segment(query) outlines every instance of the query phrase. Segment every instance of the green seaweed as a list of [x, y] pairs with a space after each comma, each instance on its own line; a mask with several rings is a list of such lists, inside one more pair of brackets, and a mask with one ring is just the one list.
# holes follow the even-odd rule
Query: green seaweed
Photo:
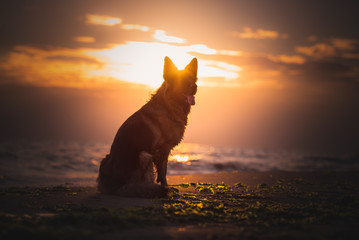
[[[229, 224], [235, 228], [243, 228], [247, 229], [242, 239], [251, 238], [255, 236], [263, 236], [272, 229], [279, 229], [283, 231], [304, 231], [315, 236], [313, 226], [327, 225], [337, 227], [344, 227], [359, 221], [358, 197], [345, 189], [358, 190], [358, 187], [352, 185], [333, 194], [329, 191], [316, 191], [322, 187], [313, 185], [313, 189], [306, 191], [300, 190], [300, 186], [307, 183], [303, 180], [294, 179], [289, 181], [280, 179], [271, 185], [265, 183], [250, 187], [242, 183], [236, 183], [232, 187], [224, 184], [196, 183], [184, 183], [178, 185], [179, 193], [175, 192], [165, 199], [161, 199], [158, 205], [149, 207], [123, 208], [117, 208], [91, 207], [69, 202], [54, 206], [43, 206], [40, 202], [41, 198], [56, 193], [61, 193], [71, 198], [76, 198], [80, 190], [74, 190], [67, 186], [58, 186], [50, 188], [9, 188], [0, 190], [0, 196], [28, 197], [31, 204], [22, 207], [26, 210], [46, 211], [54, 214], [46, 217], [34, 213], [24, 214], [6, 214], [4, 208], [0, 213], [0, 239], [18, 239], [25, 237], [60, 239], [89, 238], [94, 235], [124, 229], [137, 228], [141, 226], [154, 226], [170, 224], [195, 224], [202, 227], [211, 224]], [[233, 235], [234, 240], [239, 236]]]

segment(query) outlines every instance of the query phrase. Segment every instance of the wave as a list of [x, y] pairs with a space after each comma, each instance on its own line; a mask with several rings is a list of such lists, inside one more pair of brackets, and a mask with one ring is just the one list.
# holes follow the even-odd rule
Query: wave
[[[110, 143], [52, 142], [2, 142], [0, 146], [0, 186], [5, 184], [37, 184], [48, 183], [81, 182], [94, 184], [98, 169], [99, 162], [110, 150]], [[184, 143], [172, 150], [168, 165], [168, 175], [175, 175], [240, 171], [272, 171], [276, 170], [287, 171], [306, 171], [329, 170], [334, 171], [359, 170], [359, 155], [344, 155], [314, 154], [295, 151], [260, 149], [245, 149], [225, 147], [216, 147], [207, 145], [188, 143]]]

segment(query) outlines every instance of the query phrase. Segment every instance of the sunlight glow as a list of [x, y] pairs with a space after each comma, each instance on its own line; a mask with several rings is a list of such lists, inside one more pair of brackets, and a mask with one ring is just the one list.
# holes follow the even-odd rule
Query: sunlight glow
[[98, 25], [113, 26], [121, 23], [122, 21], [122, 19], [117, 17], [113, 17], [104, 15], [88, 14], [86, 16], [86, 22], [89, 24]]
[[174, 62], [178, 68], [184, 68], [188, 64], [192, 57], [192, 56], [181, 50], [181, 48], [163, 43], [135, 42], [129, 42], [125, 44], [112, 47], [114, 48], [87, 52], [87, 54], [93, 56], [106, 63], [106, 65], [101, 69], [90, 72], [95, 75], [110, 75], [110, 76], [120, 80], [125, 80], [130, 82], [146, 84], [153, 87], [157, 87], [162, 83], [163, 65], [164, 57], [169, 56]]
[[[196, 53], [207, 54], [215, 54], [217, 50], [209, 48], [205, 45], [178, 46], [165, 43], [151, 42], [128, 42], [122, 45], [117, 45], [109, 49], [95, 50], [87, 51], [86, 54], [96, 58], [105, 63], [104, 68], [90, 71], [89, 74], [96, 76], [101, 76], [106, 75], [121, 80], [137, 83], [145, 84], [154, 87], [158, 87], [163, 81], [162, 76], [163, 72], [163, 58], [168, 55], [179, 69], [183, 69], [195, 55], [191, 55]], [[237, 66], [218, 61], [213, 61], [199, 60], [199, 68], [198, 77], [216, 77], [223, 78], [227, 81], [237, 78], [241, 68]], [[201, 84], [206, 84], [202, 80]]]
[[[42, 49], [26, 46], [16, 46], [6, 62], [0, 67], [8, 70], [12, 69], [13, 75], [20, 75], [24, 81], [49, 86], [85, 86], [91, 83], [112, 80], [116, 80], [148, 85], [152, 88], [158, 88], [163, 83], [163, 65], [165, 56], [169, 56], [178, 68], [182, 69], [195, 57], [199, 58], [198, 85], [217, 86], [238, 86], [238, 78], [242, 69], [238, 66], [221, 61], [200, 59], [202, 55], [207, 55], [206, 59], [215, 59], [217, 55], [237, 56], [242, 54], [238, 51], [228, 50], [219, 50], [211, 48], [204, 44], [197, 44], [187, 45], [178, 43], [185, 43], [184, 39], [166, 35], [164, 31], [156, 30], [154, 35], [165, 42], [149, 42], [129, 41], [122, 44], [111, 45], [106, 48], [82, 48], [72, 49], [66, 48]], [[120, 23], [121, 19], [98, 15], [87, 15], [89, 22], [96, 24], [109, 24]], [[141, 25], [121, 24], [122, 28], [129, 30], [152, 31], [147, 27]], [[93, 43], [97, 40], [90, 36], [76, 36], [72, 40], [82, 43]]]
[[219, 50], [209, 48], [205, 45], [175, 45], [166, 43], [154, 42], [128, 42], [123, 44], [101, 49], [87, 48], [70, 49], [62, 48], [47, 49], [47, 50], [26, 46], [16, 46], [14, 50], [0, 67], [1, 69], [12, 72], [12, 75], [17, 76], [27, 83], [32, 83], [44, 86], [62, 86], [81, 87], [89, 85], [95, 85], [95, 82], [100, 82], [106, 79], [124, 81], [148, 85], [152, 88], [156, 88], [160, 86], [163, 81], [163, 65], [165, 56], [169, 56], [178, 68], [182, 69], [196, 56], [199, 60], [198, 85], [215, 86], [238, 86], [239, 73], [242, 71], [241, 67], [221, 61], [209, 60], [200, 59], [199, 54], [214, 55]]

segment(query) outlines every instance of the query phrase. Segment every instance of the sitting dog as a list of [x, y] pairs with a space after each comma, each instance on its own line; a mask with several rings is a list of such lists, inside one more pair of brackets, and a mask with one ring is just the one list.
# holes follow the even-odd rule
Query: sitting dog
[[[98, 178], [98, 188], [101, 193], [112, 194], [135, 197], [165, 197], [169, 190], [166, 177], [167, 169], [168, 157], [172, 148], [179, 144], [182, 140], [190, 111], [191, 106], [195, 104], [195, 95], [197, 91], [197, 70], [198, 66], [197, 59], [193, 58], [191, 62], [186, 66], [184, 70], [179, 70], [167, 56], [164, 60], [163, 82], [156, 92], [146, 104], [126, 120], [119, 129], [115, 137], [109, 154], [101, 161]], [[161, 184], [155, 184], [155, 169], [157, 172], [157, 178], [156, 182]]]

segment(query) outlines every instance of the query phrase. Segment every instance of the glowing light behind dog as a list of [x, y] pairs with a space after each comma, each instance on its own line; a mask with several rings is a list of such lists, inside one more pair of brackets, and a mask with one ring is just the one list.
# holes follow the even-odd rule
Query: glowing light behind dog
[[[157, 42], [132, 42], [121, 45], [117, 45], [107, 49], [86, 51], [86, 54], [94, 57], [105, 63], [101, 69], [89, 71], [88, 74], [98, 76], [109, 76], [119, 80], [123, 80], [131, 82], [145, 84], [154, 87], [158, 87], [162, 82], [163, 60], [164, 56], [169, 56], [179, 69], [183, 69], [188, 62], [193, 58], [196, 53], [207, 55], [222, 54], [218, 50], [210, 48], [203, 44], [191, 45], [172, 45], [167, 43]], [[228, 82], [238, 78], [241, 68], [237, 66], [228, 64], [224, 62], [216, 61], [203, 60], [199, 62], [199, 70], [198, 77], [212, 77], [225, 78]], [[205, 82], [199, 81], [199, 85], [205, 85]]]

